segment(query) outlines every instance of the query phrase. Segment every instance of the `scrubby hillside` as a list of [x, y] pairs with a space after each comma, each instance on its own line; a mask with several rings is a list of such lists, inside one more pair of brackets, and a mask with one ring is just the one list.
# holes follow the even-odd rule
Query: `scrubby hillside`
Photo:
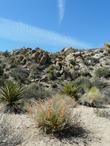
[[37, 49], [25, 48], [20, 49], [9, 52], [5, 51], [7, 52], [0, 53], [0, 84], [3, 85], [4, 81], [7, 80], [14, 80], [20, 83], [21, 84], [28, 85], [32, 84], [32, 86], [35, 86], [31, 83], [35, 83], [38, 85], [42, 86], [47, 90], [51, 91], [55, 91], [61, 88], [62, 82], [67, 81], [72, 82], [70, 81], [83, 82], [92, 82], [88, 85], [89, 87], [91, 83], [95, 86], [97, 86], [102, 89], [104, 88], [104, 87], [109, 85], [110, 71], [110, 47], [107, 43], [103, 48], [90, 49], [86, 50], [81, 50], [73, 48], [65, 48], [59, 52], [55, 53], [50, 53], [38, 48]]
[[110, 44], [105, 44], [103, 48], [89, 49], [85, 49], [65, 48], [59, 52], [55, 53], [50, 53], [43, 50], [39, 48], [34, 49], [28, 48], [23, 48], [15, 50], [10, 52], [6, 51], [0, 53], [0, 146], [35, 146], [39, 145], [43, 146], [50, 145], [69, 146], [73, 145], [78, 146], [109, 146], [110, 141], [108, 136], [110, 133], [109, 123], [110, 117], [110, 48]]

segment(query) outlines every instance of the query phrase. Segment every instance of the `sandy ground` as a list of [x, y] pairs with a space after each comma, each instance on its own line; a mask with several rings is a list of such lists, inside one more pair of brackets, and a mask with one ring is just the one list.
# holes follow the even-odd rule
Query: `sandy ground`
[[[110, 120], [105, 118], [99, 117], [94, 113], [94, 109], [89, 107], [81, 106], [76, 107], [78, 108], [72, 109], [73, 114], [77, 112], [80, 113], [80, 118], [82, 122], [82, 123], [83, 131], [81, 135], [74, 136], [72, 135], [69, 137], [65, 137], [61, 139], [56, 138], [40, 134], [33, 120], [27, 115], [20, 115], [10, 114], [12, 115], [7, 114], [3, 114], [3, 116], [5, 116], [7, 120], [10, 120], [10, 124], [12, 124], [16, 130], [23, 133], [24, 142], [20, 145], [18, 146], [110, 146]], [[108, 110], [110, 110], [110, 108], [105, 109]], [[80, 129], [78, 130], [80, 134]]]

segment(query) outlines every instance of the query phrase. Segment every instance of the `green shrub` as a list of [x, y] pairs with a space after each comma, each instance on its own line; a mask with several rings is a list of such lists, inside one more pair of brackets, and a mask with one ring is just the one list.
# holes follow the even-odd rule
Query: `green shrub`
[[61, 93], [64, 94], [68, 95], [72, 97], [77, 98], [76, 91], [77, 93], [77, 89], [76, 86], [72, 83], [68, 82], [70, 83], [64, 83], [63, 85], [63, 89], [62, 87]]
[[48, 72], [48, 79], [51, 80], [55, 80], [56, 78], [56, 72], [54, 66], [50, 66], [48, 69], [47, 74]]
[[3, 87], [1, 87], [0, 92], [0, 101], [4, 103], [6, 103], [6, 110], [10, 111], [14, 111], [16, 114], [19, 110], [19, 106], [18, 101], [20, 101], [22, 97], [23, 93], [23, 88], [16, 83], [15, 83], [11, 81], [6, 81]]
[[98, 68], [95, 72], [96, 77], [102, 78], [100, 77], [109, 78], [110, 76], [110, 69], [106, 67], [101, 67], [103, 68]]
[[95, 87], [93, 87], [79, 99], [79, 102], [84, 105], [96, 107], [102, 106], [104, 99], [104, 98], [101, 94], [99, 89]]
[[76, 66], [76, 63], [74, 59], [70, 59], [72, 60], [69, 60], [70, 64], [74, 66], [75, 64]]
[[43, 99], [49, 97], [50, 97], [50, 95], [51, 93], [46, 90], [44, 89], [46, 88], [40, 87], [42, 86], [35, 83], [30, 83], [32, 84], [27, 85], [25, 88], [23, 96], [25, 99], [34, 99], [38, 100], [39, 99]]
[[29, 71], [20, 67], [18, 67], [11, 70], [11, 75], [17, 82], [22, 83], [26, 83], [27, 79], [29, 75]]
[[108, 84], [106, 82], [102, 81], [98, 78], [94, 78], [92, 82], [93, 86], [95, 86], [101, 90], [108, 86]]
[[57, 132], [62, 130], [66, 128], [70, 125], [71, 121], [71, 114], [70, 109], [66, 101], [65, 102], [65, 97], [64, 99], [62, 98], [55, 97], [44, 101], [39, 101], [34, 108], [33, 112], [34, 110], [33, 116], [35, 120], [36, 121], [39, 128], [45, 132], [50, 134], [51, 133]]
[[86, 91], [92, 87], [92, 83], [91, 82], [88, 78], [84, 77], [81, 77], [77, 78], [74, 82], [75, 86], [82, 88]]

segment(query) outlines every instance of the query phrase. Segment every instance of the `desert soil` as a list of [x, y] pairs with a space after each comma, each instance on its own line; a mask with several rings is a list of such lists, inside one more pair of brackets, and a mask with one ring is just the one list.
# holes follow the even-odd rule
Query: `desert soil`
[[[10, 122], [14, 127], [16, 130], [23, 133], [24, 141], [20, 146], [110, 146], [110, 120], [106, 118], [99, 117], [94, 113], [94, 109], [89, 107], [81, 106], [76, 107], [78, 108], [72, 109], [73, 113], [76, 112], [80, 113], [80, 118], [82, 122], [81, 126], [82, 124], [83, 129], [85, 129], [82, 135], [66, 137], [67, 138], [60, 139], [50, 136], [43, 135], [40, 133], [39, 132], [38, 128], [36, 128], [36, 124], [35, 123], [29, 116], [30, 115], [26, 115], [20, 114], [22, 115], [8, 114], [4, 114], [2, 115], [6, 117], [6, 120], [10, 120]], [[110, 110], [110, 107], [109, 107], [105, 110]]]

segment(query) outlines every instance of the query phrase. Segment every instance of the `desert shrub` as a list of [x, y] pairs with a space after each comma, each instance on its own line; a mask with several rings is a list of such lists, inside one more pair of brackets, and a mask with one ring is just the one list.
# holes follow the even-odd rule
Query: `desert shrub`
[[20, 131], [15, 130], [11, 125], [9, 120], [8, 122], [7, 119], [3, 117], [4, 118], [0, 117], [0, 146], [16, 146], [22, 144], [23, 140], [22, 133], [21, 135]]
[[56, 74], [55, 67], [54, 66], [50, 66], [48, 69], [47, 74], [48, 72], [48, 79], [51, 80], [55, 80], [56, 78]]
[[89, 57], [84, 60], [85, 65], [94, 65], [98, 63], [99, 63], [99, 59], [98, 59], [94, 57]]
[[63, 83], [63, 88], [61, 89], [61, 93], [64, 94], [65, 94], [77, 99], [77, 94], [76, 96], [77, 89], [75, 85], [73, 83], [69, 82], [67, 83]]
[[109, 78], [110, 76], [110, 69], [106, 67], [101, 67], [103, 68], [98, 68], [95, 72], [96, 77], [102, 78], [100, 77]]
[[104, 98], [101, 94], [100, 90], [98, 88], [94, 87], [90, 88], [90, 90], [82, 96], [79, 100], [80, 103], [84, 105], [95, 107], [99, 107], [102, 106], [104, 99]]
[[49, 97], [50, 97], [50, 95], [51, 93], [46, 90], [44, 89], [46, 88], [44, 88], [39, 85], [35, 83], [31, 83], [29, 86], [28, 84], [24, 90], [23, 98], [24, 97], [26, 99], [43, 99]]
[[71, 125], [71, 113], [69, 104], [66, 103], [68, 103], [66, 99], [64, 98], [55, 97], [44, 101], [40, 101], [37, 103], [36, 104], [36, 109], [34, 106], [34, 111], [33, 116], [39, 128], [45, 132], [50, 134], [51, 133], [59, 132], [64, 129], [69, 128], [67, 127]]
[[74, 59], [70, 59], [72, 60], [69, 60], [70, 64], [74, 66], [76, 63]]
[[86, 92], [92, 87], [92, 83], [91, 82], [88, 78], [84, 77], [80, 77], [78, 78], [74, 81], [73, 82], [73, 83], [76, 88], [76, 96], [77, 98], [76, 97], [77, 100], [82, 97], [82, 95]]
[[56, 79], [56, 75], [55, 70], [50, 70], [48, 73], [48, 79], [51, 80], [55, 80]]
[[5, 57], [9, 57], [10, 54], [7, 50], [3, 52], [3, 54]]
[[29, 71], [20, 67], [19, 67], [12, 69], [11, 74], [11, 75], [17, 82], [21, 83], [25, 83], [26, 82], [29, 75]]
[[89, 73], [87, 70], [83, 70], [85, 71], [80, 71], [80, 75], [86, 77], [91, 77], [90, 71]]
[[32, 64], [30, 70], [30, 78], [36, 79], [39, 75], [41, 72], [41, 71], [38, 64]]
[[101, 90], [102, 89], [108, 86], [108, 84], [106, 82], [102, 81], [98, 78], [94, 78], [92, 82], [93, 86], [95, 86]]
[[15, 113], [19, 112], [20, 108], [19, 110], [19, 102], [17, 101], [20, 101], [22, 97], [23, 92], [23, 88], [20, 86], [18, 86], [20, 85], [11, 81], [6, 81], [3, 87], [1, 87], [0, 92], [0, 101], [4, 103], [6, 103], [6, 111], [15, 112]]
[[99, 63], [99, 59], [94, 57], [91, 57], [90, 59], [92, 64], [94, 64]]
[[105, 102], [106, 104], [110, 104], [110, 86], [106, 86], [108, 87], [103, 88], [101, 91], [105, 98]]
[[82, 88], [86, 91], [92, 87], [92, 83], [91, 82], [88, 78], [84, 77], [81, 77], [77, 78], [74, 82], [75, 86]]
[[110, 119], [110, 110], [106, 109], [94, 109], [94, 113], [98, 116], [104, 118]]
[[2, 76], [4, 72], [3, 68], [4, 67], [0, 66], [0, 76]]

